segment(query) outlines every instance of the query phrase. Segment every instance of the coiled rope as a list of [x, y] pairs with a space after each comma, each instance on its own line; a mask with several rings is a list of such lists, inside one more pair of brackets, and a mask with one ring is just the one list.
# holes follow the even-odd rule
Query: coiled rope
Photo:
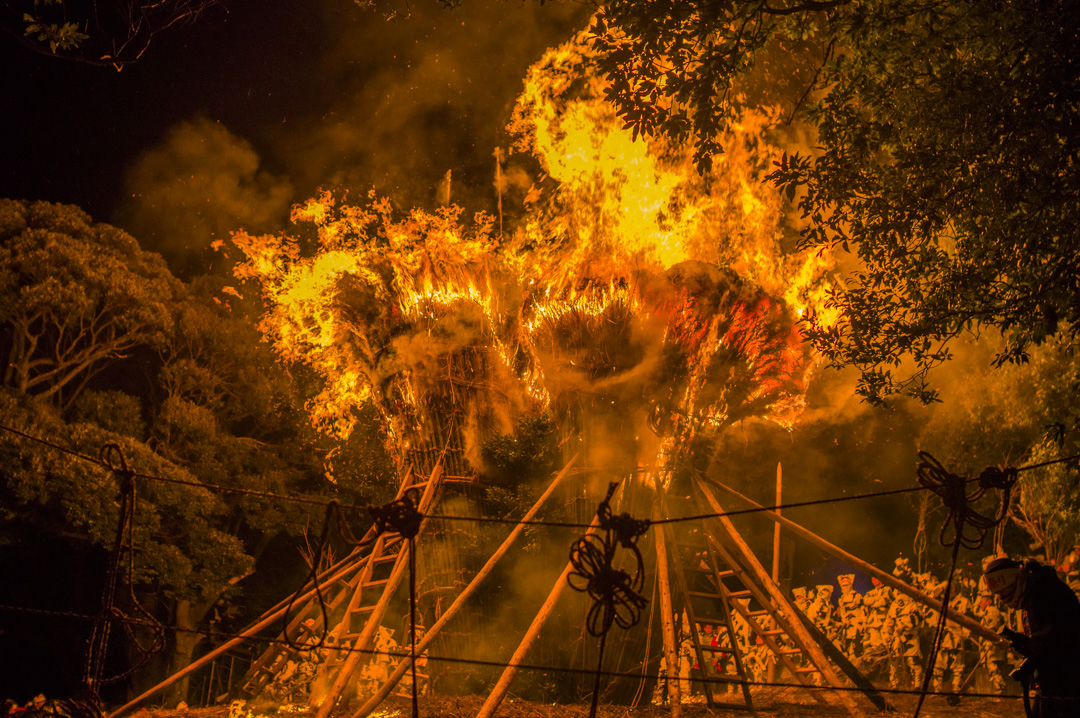
[[[134, 575], [136, 495], [135, 473], [129, 468], [121, 447], [115, 443], [106, 443], [101, 448], [99, 458], [101, 464], [111, 470], [119, 486], [119, 513], [112, 551], [109, 558], [100, 611], [94, 622], [89, 641], [84, 676], [84, 683], [93, 696], [97, 697], [101, 685], [121, 680], [140, 668], [154, 654], [165, 649], [165, 630], [163, 625], [141, 605], [134, 592]], [[119, 674], [102, 678], [109, 635], [113, 622], [119, 622], [140, 656], [128, 669]], [[132, 622], [122, 609], [116, 605], [116, 591], [122, 554], [127, 553], [127, 598], [134, 609], [146, 619], [151, 633], [150, 644], [143, 644], [135, 633]]]
[[[625, 513], [616, 516], [611, 513], [610, 502], [619, 483], [611, 482], [605, 498], [599, 505], [597, 512], [598, 526], [605, 534], [587, 534], [574, 541], [570, 550], [570, 561], [572, 569], [567, 578], [569, 584], [574, 590], [587, 593], [594, 602], [586, 616], [586, 628], [590, 634], [600, 639], [590, 718], [595, 718], [597, 708], [606, 636], [613, 624], [625, 629], [636, 625], [647, 602], [640, 592], [644, 583], [643, 558], [636, 544], [638, 538], [646, 532], [650, 525], [649, 520], [638, 520]], [[633, 575], [614, 567], [613, 560], [618, 545], [629, 551], [634, 559]]]
[[[919, 482], [939, 496], [948, 512], [939, 534], [939, 541], [943, 547], [951, 547], [951, 562], [941, 601], [941, 608], [924, 673], [920, 694], [913, 716], [918, 717], [932, 681], [937, 657], [946, 631], [946, 623], [960, 548], [977, 549], [984, 545], [987, 533], [1003, 521], [1007, 515], [1012, 491], [1018, 476], [1018, 470], [1013, 468], [1001, 469], [991, 467], [984, 470], [977, 479], [975, 488], [969, 491], [969, 480], [946, 470], [943, 465], [927, 452], [919, 452], [917, 475]], [[996, 515], [987, 517], [970, 506], [983, 498], [990, 489], [1001, 490], [1001, 501]], [[974, 533], [965, 533], [970, 526]], [[953, 533], [949, 538], [950, 525]]]

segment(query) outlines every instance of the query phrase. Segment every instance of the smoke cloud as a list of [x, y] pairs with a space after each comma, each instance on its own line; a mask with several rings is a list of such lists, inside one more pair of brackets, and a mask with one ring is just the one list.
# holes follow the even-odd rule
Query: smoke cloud
[[375, 190], [391, 197], [401, 207], [445, 205], [448, 176], [450, 201], [474, 210], [496, 208], [494, 148], [510, 144], [504, 128], [528, 67], [549, 47], [564, 41], [583, 25], [589, 14], [584, 6], [566, 2], [526, 3], [480, 0], [449, 10], [433, 0], [411, 4], [412, 18], [389, 22], [353, 7], [334, 16], [331, 4], [325, 9], [335, 37], [323, 60], [319, 82], [334, 89], [325, 107], [297, 125], [278, 127], [273, 144], [281, 148], [284, 164], [292, 169], [297, 186]]
[[128, 198], [121, 210], [121, 224], [144, 244], [163, 255], [174, 272], [186, 277], [211, 271], [216, 258], [210, 243], [241, 227], [254, 232], [267, 232], [282, 227], [287, 216], [292, 192], [289, 182], [260, 170], [260, 158], [247, 141], [232, 134], [227, 128], [204, 117], [174, 125], [160, 145], [143, 154], [129, 171], [126, 182]]

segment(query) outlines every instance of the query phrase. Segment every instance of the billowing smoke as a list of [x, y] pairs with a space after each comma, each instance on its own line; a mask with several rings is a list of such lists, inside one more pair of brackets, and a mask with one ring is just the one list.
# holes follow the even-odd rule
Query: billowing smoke
[[450, 11], [434, 0], [410, 4], [411, 18], [387, 22], [353, 7], [333, 18], [335, 35], [323, 61], [321, 76], [311, 80], [331, 89], [326, 105], [293, 127], [281, 126], [275, 135], [298, 186], [366, 190], [373, 187], [402, 207], [445, 205], [448, 190], [452, 202], [475, 209], [495, 208], [496, 146], [508, 146], [504, 129], [527, 68], [550, 46], [565, 40], [588, 19], [588, 9], [575, 3], [519, 3], [490, 0], [464, 3]]
[[148, 247], [161, 253], [174, 271], [184, 277], [209, 272], [217, 257], [211, 248], [212, 241], [225, 238], [241, 225], [257, 231], [272, 231], [282, 226], [287, 217], [292, 191], [289, 182], [260, 170], [260, 158], [247, 141], [232, 134], [227, 128], [204, 117], [174, 125], [161, 144], [140, 157], [127, 175], [127, 201], [121, 210], [123, 226]]

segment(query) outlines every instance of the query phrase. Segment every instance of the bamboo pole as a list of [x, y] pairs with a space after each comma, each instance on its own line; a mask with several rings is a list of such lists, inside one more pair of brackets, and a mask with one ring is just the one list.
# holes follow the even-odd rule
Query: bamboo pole
[[[681, 688], [679, 678], [679, 663], [674, 625], [674, 611], [671, 590], [665, 532], [666, 526], [654, 526], [657, 554], [656, 569], [659, 580], [661, 623], [666, 665], [667, 687], [672, 718], [680, 718], [681, 710]], [[662, 519], [658, 505], [653, 510], [654, 520]]]
[[[574, 567], [569, 561], [555, 583], [545, 602], [539, 610], [522, 640], [499, 679], [477, 714], [477, 718], [491, 718], [497, 710], [506, 694], [524, 658], [537, 639], [541, 630], [551, 614], [561, 594], [568, 584], [568, 577]], [[598, 517], [594, 517], [585, 535], [595, 534], [598, 527]]]
[[[579, 455], [575, 454], [559, 473], [529, 511], [524, 516], [476, 575], [431, 628], [426, 633], [416, 648], [416, 653], [421, 654], [427, 649], [439, 632], [459, 610], [494, 568], [523, 531], [527, 522], [531, 520], [547, 500], [575, 462]], [[366, 718], [391, 692], [410, 667], [410, 660], [402, 660], [377, 692], [364, 703], [350, 718]]]
[[[778, 522], [774, 528], [773, 545], [772, 580], [779, 586], [780, 582], [781, 546], [781, 527]], [[782, 471], [781, 464], [778, 462], [776, 473], [776, 498], [775, 505], [780, 506], [782, 499]]]
[[[822, 650], [795, 614], [788, 599], [774, 582], [729, 519], [722, 515], [717, 518], [726, 532], [726, 536], [738, 558], [742, 560], [743, 568], [751, 573], [759, 586], [765, 590], [775, 607], [788, 621], [794, 635], [803, 645], [803, 649], [816, 665], [824, 680], [830, 685], [838, 687], [842, 685], [839, 677], [833, 670]], [[850, 694], [845, 691], [837, 691], [837, 698], [853, 716], [860, 717], [863, 713]], [[702, 482], [696, 481], [696, 486], [716, 513], [723, 514], [723, 509], [714, 496]]]
[[[706, 479], [707, 482], [721, 489], [760, 511], [764, 516], [782, 525], [792, 533], [801, 537], [853, 566], [878, 579], [883, 583], [905, 594], [922, 604], [936, 611], [942, 611], [942, 602], [934, 599], [888, 573], [836, 546], [798, 524], [767, 509], [732, 488], [714, 480]], [[949, 620], [968, 629], [983, 638], [1008, 645], [1008, 640], [974, 620], [947, 607], [946, 615]]]
[[[106, 718], [117, 718], [174, 683], [189, 675], [217, 657], [252, 637], [281, 618], [286, 612], [288, 604], [271, 613], [265, 614], [261, 620], [238, 635], [195, 661], [150, 689], [108, 714]], [[315, 596], [315, 587], [297, 599], [296, 604]], [[338, 573], [343, 574], [354, 567], [348, 566]]]

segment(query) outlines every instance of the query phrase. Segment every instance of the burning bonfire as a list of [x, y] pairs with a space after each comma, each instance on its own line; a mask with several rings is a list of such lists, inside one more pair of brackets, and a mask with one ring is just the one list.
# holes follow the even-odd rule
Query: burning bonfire
[[799, 317], [824, 299], [828, 257], [786, 251], [781, 198], [761, 181], [781, 151], [768, 140], [777, 114], [747, 114], [725, 142], [726, 152], [707, 177], [697, 174], [690, 149], [634, 138], [617, 120], [583, 43], [575, 42], [550, 51], [530, 72], [510, 123], [517, 140], [514, 162], [534, 177], [519, 220], [504, 230], [502, 219], [481, 212], [469, 218], [459, 206], [399, 213], [373, 193], [359, 202], [325, 193], [295, 208], [291, 235], [233, 237], [246, 258], [237, 275], [260, 286], [267, 307], [261, 328], [284, 360], [303, 363], [322, 379], [323, 389], [309, 404], [312, 421], [323, 431], [344, 438], [354, 429], [356, 410], [368, 405], [377, 408], [400, 473], [428, 474], [441, 456], [443, 473], [464, 478], [485, 473], [482, 446], [542, 412], [552, 417], [565, 457], [584, 455], [583, 465], [606, 478], [644, 477], [649, 486], [665, 486], [680, 455], [738, 421], [767, 420], [791, 428], [802, 411], [811, 357], [798, 332]]
[[781, 199], [761, 180], [780, 150], [767, 140], [775, 115], [749, 113], [726, 142], [726, 152], [708, 177], [696, 174], [689, 149], [634, 138], [619, 125], [580, 41], [551, 50], [529, 73], [511, 124], [521, 165], [531, 164], [536, 174], [521, 223], [505, 233], [495, 231], [495, 217], [480, 213], [467, 220], [459, 206], [397, 214], [387, 200], [371, 195], [358, 204], [326, 193], [295, 208], [293, 236], [235, 236], [247, 259], [238, 275], [261, 286], [268, 308], [262, 327], [283, 358], [308, 364], [324, 381], [323, 391], [309, 403], [314, 423], [343, 438], [353, 429], [353, 411], [368, 402], [379, 408], [391, 448], [402, 466], [446, 446], [460, 454], [462, 474], [484, 470], [478, 449], [486, 438], [510, 432], [519, 417], [548, 408], [558, 417], [564, 441], [578, 437], [598, 411], [632, 417], [634, 437], [654, 452], [642, 429], [651, 429], [668, 452], [691, 436], [749, 418], [764, 418], [790, 427], [800, 414], [810, 357], [797, 332], [798, 316], [823, 297], [827, 258], [785, 252]]

